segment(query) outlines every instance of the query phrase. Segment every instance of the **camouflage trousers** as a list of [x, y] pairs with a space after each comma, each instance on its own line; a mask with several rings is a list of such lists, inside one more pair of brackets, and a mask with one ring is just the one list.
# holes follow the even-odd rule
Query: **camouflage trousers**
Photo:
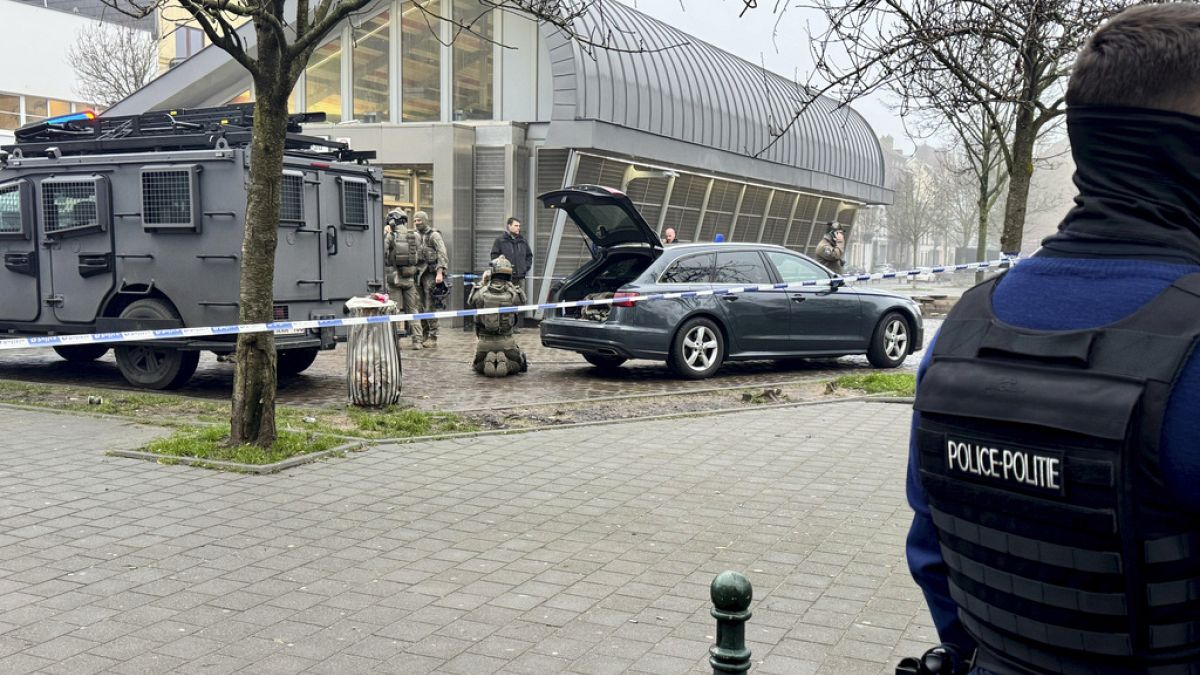
[[[394, 274], [388, 276], [388, 295], [396, 302], [399, 313], [406, 314], [421, 312], [419, 293], [414, 280], [410, 277], [401, 277]], [[415, 340], [419, 340], [421, 335], [420, 321], [409, 321], [405, 322], [407, 333]]]
[[[414, 311], [421, 312], [433, 311], [434, 302], [432, 293], [435, 283], [435, 274], [429, 272], [419, 273], [415, 291], [418, 295], [419, 309]], [[425, 319], [411, 322], [413, 327], [409, 330], [414, 340], [420, 342], [427, 339], [436, 341], [438, 334], [438, 319]]]
[[517, 344], [512, 335], [498, 336], [479, 334], [474, 359], [473, 366], [476, 372], [491, 377], [501, 377], [518, 374], [527, 370], [527, 362], [524, 354]]

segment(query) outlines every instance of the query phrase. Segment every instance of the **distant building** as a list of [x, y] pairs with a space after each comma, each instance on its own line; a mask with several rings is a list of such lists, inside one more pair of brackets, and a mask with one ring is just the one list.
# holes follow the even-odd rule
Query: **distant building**
[[0, 117], [0, 145], [13, 142], [13, 131], [24, 124], [93, 107], [91, 102], [80, 100], [78, 78], [68, 60], [68, 54], [80, 29], [107, 23], [129, 25], [145, 30], [153, 30], [153, 18], [138, 20], [116, 11], [99, 0], [40, 0], [33, 2], [18, 0], [0, 0], [0, 25], [8, 28], [0, 42]]
[[[623, 5], [608, 1], [602, 21], [594, 11], [578, 19], [582, 31], [609, 39], [620, 50], [585, 49], [556, 30], [507, 11], [483, 12], [477, 0], [423, 0], [432, 11], [475, 17], [472, 33], [453, 36], [447, 23], [433, 36], [424, 13], [409, 0], [381, 0], [335, 31], [316, 50], [293, 96], [292, 109], [325, 112], [330, 125], [308, 125], [309, 133], [350, 140], [356, 149], [376, 150], [386, 179], [379, 207], [428, 211], [448, 243], [455, 272], [483, 269], [492, 243], [510, 214], [523, 219], [535, 253], [534, 275], [569, 273], [590, 254], [577, 232], [535, 201], [536, 194], [569, 184], [596, 183], [626, 190], [654, 229], [675, 228], [681, 240], [765, 241], [811, 252], [824, 232], [822, 222], [837, 220], [850, 227], [861, 206], [891, 202], [891, 192], [884, 185], [884, 160], [872, 129], [855, 110], [820, 99], [792, 125], [786, 126], [803, 98], [796, 84]], [[250, 78], [238, 64], [217, 48], [203, 47], [108, 112], [117, 116], [168, 107], [200, 107], [253, 99]], [[175, 54], [192, 51], [194, 33], [176, 31], [170, 41]], [[253, 45], [254, 32], [244, 25], [242, 39]], [[532, 297], [544, 297], [547, 282]]]

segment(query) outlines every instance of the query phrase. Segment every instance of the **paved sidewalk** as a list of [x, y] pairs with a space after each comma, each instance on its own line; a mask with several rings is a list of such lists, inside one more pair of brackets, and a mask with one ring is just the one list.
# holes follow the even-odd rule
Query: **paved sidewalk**
[[237, 475], [102, 456], [103, 449], [137, 446], [157, 431], [127, 423], [0, 408], [0, 673], [581, 673], [703, 673], [714, 630], [707, 585], [723, 569], [747, 573], [756, 591], [747, 633], [757, 673], [889, 673], [898, 656], [919, 653], [935, 640], [926, 611], [902, 559], [903, 542], [909, 520], [903, 488], [909, 408], [904, 405], [852, 402], [714, 416], [385, 447], [271, 476]]

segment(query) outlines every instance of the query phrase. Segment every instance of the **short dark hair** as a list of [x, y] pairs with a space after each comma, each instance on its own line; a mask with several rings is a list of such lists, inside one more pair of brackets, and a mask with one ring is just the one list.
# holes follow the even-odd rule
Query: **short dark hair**
[[514, 223], [515, 222], [519, 223], [521, 222], [519, 218], [513, 217], [509, 217], [506, 222], [506, 226], [508, 226]]
[[1065, 99], [1068, 106], [1124, 106], [1168, 110], [1200, 115], [1200, 4], [1188, 2], [1157, 5], [1138, 5], [1117, 14], [1095, 32], [1077, 58], [1068, 86]]

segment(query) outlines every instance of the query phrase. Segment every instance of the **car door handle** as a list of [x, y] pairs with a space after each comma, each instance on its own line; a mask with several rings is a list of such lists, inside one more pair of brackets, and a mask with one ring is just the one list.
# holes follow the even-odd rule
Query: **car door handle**
[[724, 295], [720, 296], [723, 300], [731, 302], [736, 301], [739, 299], [737, 295]]
[[797, 303], [805, 301], [806, 297], [805, 295], [792, 295], [791, 298], [793, 302], [797, 302]]

